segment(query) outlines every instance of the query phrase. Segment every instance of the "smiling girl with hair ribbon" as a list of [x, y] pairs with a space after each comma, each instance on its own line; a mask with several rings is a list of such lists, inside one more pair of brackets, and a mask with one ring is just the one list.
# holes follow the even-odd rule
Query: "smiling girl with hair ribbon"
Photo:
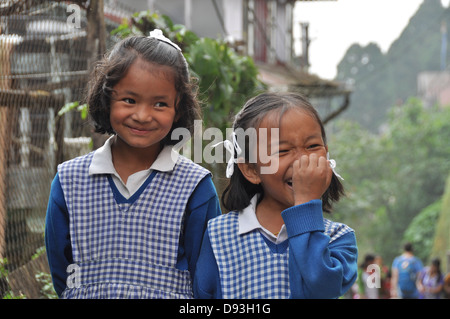
[[[219, 200], [209, 171], [174, 151], [172, 147], [180, 141], [170, 138], [175, 128], [187, 128], [192, 134], [195, 120], [200, 118], [201, 113], [186, 61], [179, 47], [163, 35], [160, 30], [154, 30], [149, 37], [133, 36], [120, 41], [96, 66], [89, 84], [88, 102], [90, 115], [97, 132], [112, 135], [102, 147], [88, 154], [60, 164], [52, 185], [47, 212], [45, 238], [49, 264], [55, 289], [60, 298], [193, 298], [192, 284], [203, 235], [208, 220], [220, 214]], [[75, 272], [68, 274], [69, 269]]]
[[[233, 125], [232, 141], [225, 141], [224, 146], [232, 154], [227, 166], [227, 177], [231, 178], [222, 196], [223, 205], [229, 212], [210, 221], [205, 234], [194, 283], [194, 295], [199, 298], [251, 299], [270, 298], [337, 298], [345, 293], [355, 282], [357, 275], [357, 249], [354, 231], [346, 225], [324, 218], [323, 212], [331, 213], [332, 205], [344, 194], [341, 176], [336, 173], [336, 161], [329, 158], [325, 130], [316, 111], [303, 96], [293, 93], [263, 93], [249, 100], [237, 115]], [[250, 144], [245, 138], [238, 139], [239, 133], [255, 128], [259, 142]], [[268, 154], [277, 169], [275, 173], [265, 174], [263, 169], [272, 164], [261, 161], [262, 154]], [[274, 128], [279, 130], [278, 139], [272, 139], [270, 133], [262, 134], [261, 129], [271, 133]], [[255, 163], [249, 159], [257, 152]]]

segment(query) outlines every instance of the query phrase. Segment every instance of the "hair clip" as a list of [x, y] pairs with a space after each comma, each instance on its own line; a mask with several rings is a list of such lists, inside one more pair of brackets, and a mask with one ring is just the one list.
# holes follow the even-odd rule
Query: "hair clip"
[[235, 151], [237, 155], [239, 155], [243, 152], [237, 142], [236, 132], [232, 132], [232, 137], [233, 141], [231, 143], [229, 140], [225, 140], [216, 144], [212, 145], [213, 148], [223, 143], [225, 149], [229, 152], [231, 156], [228, 162], [226, 172], [226, 177], [229, 178], [233, 175], [234, 171], [234, 164], [238, 161], [235, 157]]
[[336, 165], [336, 161], [334, 159], [330, 159], [329, 153], [327, 151], [327, 159], [329, 162], [333, 172], [339, 179], [344, 180], [344, 178], [343, 178], [335, 171]]
[[155, 38], [168, 44], [172, 46], [181, 52], [182, 51], [180, 47], [169, 39], [170, 38], [165, 37], [160, 29], [153, 29], [155, 30], [151, 31], [149, 36], [147, 37], [150, 38]]

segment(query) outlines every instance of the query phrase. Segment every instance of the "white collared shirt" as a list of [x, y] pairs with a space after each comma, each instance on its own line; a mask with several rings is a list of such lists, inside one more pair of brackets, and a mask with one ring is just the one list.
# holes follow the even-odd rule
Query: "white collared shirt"
[[255, 195], [251, 200], [250, 205], [244, 209], [240, 212], [238, 217], [239, 229], [239, 235], [244, 234], [253, 230], [257, 229], [267, 238], [275, 244], [279, 244], [283, 242], [288, 238], [286, 228], [284, 224], [282, 226], [277, 236], [262, 226], [259, 222], [256, 216], [256, 205], [259, 195]]
[[172, 146], [165, 146], [149, 169], [137, 172], [129, 176], [126, 185], [122, 180], [114, 167], [112, 159], [111, 146], [113, 142], [114, 136], [112, 136], [105, 142], [103, 146], [96, 150], [93, 156], [92, 162], [89, 168], [89, 175], [102, 174], [111, 174], [113, 180], [117, 188], [122, 195], [128, 199], [137, 191], [150, 175], [153, 170], [161, 171], [163, 172], [172, 171], [176, 163], [177, 155]]

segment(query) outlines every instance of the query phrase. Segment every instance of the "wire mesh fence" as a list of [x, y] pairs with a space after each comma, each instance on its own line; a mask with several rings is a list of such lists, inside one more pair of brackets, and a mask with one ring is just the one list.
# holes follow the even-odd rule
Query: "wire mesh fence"
[[[75, 28], [67, 23], [69, 14], [66, 2], [5, 0], [1, 1], [0, 32], [0, 298], [22, 296], [28, 298], [43, 298], [41, 288], [36, 280], [36, 274], [49, 272], [45, 254], [44, 237], [45, 218], [50, 186], [56, 172], [56, 165], [65, 160], [90, 151], [91, 128], [75, 110], [61, 116], [57, 113], [66, 103], [81, 100], [83, 96], [89, 71], [88, 61], [89, 55], [86, 48], [86, 35], [87, 25], [85, 11], [80, 10], [79, 25]], [[115, 22], [105, 20], [107, 32], [118, 26]], [[108, 35], [107, 46], [118, 40]]]

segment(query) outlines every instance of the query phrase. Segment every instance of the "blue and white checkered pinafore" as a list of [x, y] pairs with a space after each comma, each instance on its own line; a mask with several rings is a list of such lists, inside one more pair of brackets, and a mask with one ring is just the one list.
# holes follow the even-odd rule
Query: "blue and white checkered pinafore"
[[73, 258], [76, 267], [71, 279], [73, 288], [65, 288], [61, 298], [192, 298], [192, 287], [189, 272], [176, 269], [179, 240], [186, 205], [189, 198], [199, 181], [210, 172], [180, 155], [173, 172], [158, 172], [139, 197], [132, 203], [117, 203], [115, 199], [108, 180], [108, 175], [97, 175], [89, 176], [88, 171], [94, 152], [61, 164], [58, 169], [59, 175], [70, 217], [70, 230]]
[[[260, 232], [256, 230], [242, 235], [238, 233], [239, 224], [238, 219], [239, 212], [234, 211], [209, 221], [208, 230], [212, 248], [217, 261], [221, 282], [223, 299], [286, 299], [290, 297], [289, 280], [289, 247], [282, 254], [272, 252], [267, 245]], [[345, 225], [324, 219], [325, 234], [330, 236], [330, 243], [344, 234], [353, 230]]]

